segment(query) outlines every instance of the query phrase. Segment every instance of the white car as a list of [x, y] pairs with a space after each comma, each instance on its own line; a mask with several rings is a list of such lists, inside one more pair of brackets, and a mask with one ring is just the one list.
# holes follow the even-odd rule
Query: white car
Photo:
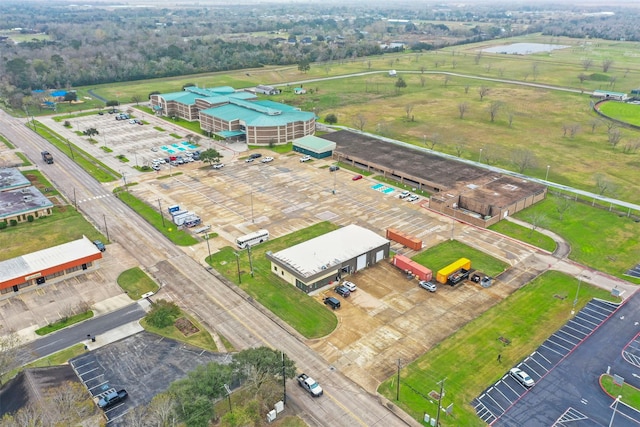
[[351, 292], [353, 292], [357, 290], [357, 286], [352, 282], [348, 281], [346, 281], [342, 283], [342, 286], [346, 288]]
[[311, 160], [311, 157], [307, 155], [306, 155], [302, 157], [301, 157], [299, 161], [302, 162], [306, 162]]
[[275, 159], [272, 157], [266, 157], [262, 159], [261, 162], [264, 163], [272, 162]]
[[160, 164], [166, 164], [166, 163], [165, 159], [159, 158], [161, 159], [157, 159], [154, 161]]
[[430, 292], [436, 292], [437, 288], [435, 284], [433, 282], [421, 280], [419, 283], [419, 286], [424, 289]]
[[224, 167], [224, 164], [220, 163], [218, 163], [211, 166], [215, 169], [220, 169]]
[[254, 158], [248, 158], [244, 161], [247, 163], [252, 163], [254, 160]]
[[408, 197], [407, 196], [406, 201], [411, 202], [413, 202], [419, 200], [419, 197], [415, 195], [412, 195]]
[[533, 379], [525, 372], [522, 370], [518, 368], [514, 368], [510, 369], [509, 374], [524, 386], [528, 388], [533, 386], [535, 383]]
[[398, 197], [401, 199], [403, 199], [410, 196], [412, 194], [408, 191], [404, 191], [400, 193]]

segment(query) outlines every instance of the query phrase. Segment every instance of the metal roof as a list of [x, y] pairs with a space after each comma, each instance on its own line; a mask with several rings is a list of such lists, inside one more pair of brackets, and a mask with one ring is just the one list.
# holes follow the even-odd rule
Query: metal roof
[[336, 146], [335, 142], [320, 138], [313, 135], [309, 135], [297, 139], [293, 141], [293, 146], [301, 147], [316, 153], [322, 153], [335, 150]]
[[0, 191], [0, 219], [7, 218], [20, 214], [25, 213], [25, 214], [46, 208], [53, 207], [53, 203], [46, 197], [35, 187], [30, 186], [18, 189], [5, 191]]
[[352, 259], [374, 249], [389, 243], [389, 241], [372, 231], [356, 225], [351, 224], [302, 243], [272, 254], [272, 258], [294, 270], [304, 277], [308, 277]]
[[0, 191], [3, 191], [22, 187], [26, 186], [31, 185], [30, 181], [21, 173], [19, 169], [15, 168], [0, 168]]
[[203, 110], [199, 113], [218, 118], [225, 121], [233, 121], [238, 120], [242, 122], [247, 126], [280, 126], [299, 121], [308, 121], [315, 117], [312, 112], [303, 112], [289, 106], [274, 102], [252, 102], [236, 99], [230, 99], [228, 104]]
[[35, 273], [60, 265], [74, 261], [92, 255], [100, 254], [100, 252], [94, 244], [84, 235], [81, 239], [27, 254], [4, 261], [0, 262], [0, 283], [23, 276]]

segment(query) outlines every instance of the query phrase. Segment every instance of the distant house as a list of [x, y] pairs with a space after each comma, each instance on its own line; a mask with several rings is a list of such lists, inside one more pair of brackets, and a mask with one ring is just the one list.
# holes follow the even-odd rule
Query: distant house
[[305, 89], [301, 87], [297, 87], [293, 89], [295, 95], [299, 95], [304, 94], [306, 93], [306, 89]]
[[628, 97], [626, 93], [608, 91], [600, 90], [594, 90], [592, 97], [594, 97], [602, 99], [609, 99], [621, 101], [624, 101], [628, 99]]
[[258, 85], [255, 89], [255, 93], [258, 93], [268, 95], [276, 95], [280, 93], [280, 90], [275, 88], [271, 86], [262, 85]]

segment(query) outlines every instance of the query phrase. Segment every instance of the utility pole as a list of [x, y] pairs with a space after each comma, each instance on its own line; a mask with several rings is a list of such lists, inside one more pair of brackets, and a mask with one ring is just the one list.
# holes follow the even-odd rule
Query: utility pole
[[[206, 241], [207, 245], [208, 253], [208, 257], [207, 259], [210, 259], [211, 255], [210, 251], [209, 238], [209, 234], [208, 232], [205, 236]], [[206, 260], [207, 264], [209, 262]]]
[[163, 214], [161, 204], [161, 200], [159, 199], [158, 198], [159, 210], [161, 216], [163, 228], [165, 227], [164, 217]]
[[286, 405], [286, 383], [285, 364], [285, 355], [283, 351], [282, 354], [282, 372], [283, 392], [283, 404]]
[[108, 241], [110, 240], [109, 235], [106, 219], [106, 215], [103, 214], [104, 226], [105, 226], [106, 236]]
[[240, 285], [241, 283], [241, 275], [240, 271], [239, 256], [238, 252], [234, 252], [235, 257], [236, 256], [237, 267], [238, 277], [238, 281]]
[[436, 427], [439, 426], [439, 420], [441, 408], [441, 404], [442, 398], [444, 391], [444, 383], [446, 379], [447, 378], [443, 378], [438, 384], [440, 384], [440, 391], [438, 401], [438, 405], [436, 419]]
[[250, 245], [247, 245], [247, 249], [249, 261], [250, 267], [250, 273], [253, 278], [254, 276], [252, 264], [251, 254]]
[[401, 363], [401, 359], [398, 359], [397, 366], [397, 378], [396, 401], [399, 401], [400, 383], [400, 373]]

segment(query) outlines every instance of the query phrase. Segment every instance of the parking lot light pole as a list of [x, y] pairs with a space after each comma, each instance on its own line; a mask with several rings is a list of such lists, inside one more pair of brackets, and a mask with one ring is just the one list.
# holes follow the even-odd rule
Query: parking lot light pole
[[208, 261], [207, 260], [210, 259], [211, 255], [209, 241], [209, 233], [206, 233], [205, 238], [207, 246], [208, 252], [208, 257], [206, 261], [208, 264]]
[[551, 165], [547, 165], [546, 168], [545, 181], [549, 180], [548, 179], [548, 177], [550, 166]]
[[482, 154], [483, 148], [480, 148], [479, 152], [479, 156], [478, 163], [480, 163], [482, 158]]
[[609, 427], [612, 427], [613, 425], [614, 418], [617, 411], [617, 407], [620, 400], [622, 396], [620, 395], [618, 395], [614, 403], [613, 412], [610, 420]]
[[582, 276], [582, 272], [581, 272], [578, 277], [578, 285], [575, 297], [573, 301], [573, 305], [571, 313], [572, 315], [575, 314], [575, 310], [578, 300], [579, 293], [580, 289]]
[[237, 268], [238, 276], [238, 281], [240, 285], [241, 283], [241, 276], [240, 269], [239, 258], [239, 254], [238, 252], [234, 252], [234, 254], [236, 257]]

